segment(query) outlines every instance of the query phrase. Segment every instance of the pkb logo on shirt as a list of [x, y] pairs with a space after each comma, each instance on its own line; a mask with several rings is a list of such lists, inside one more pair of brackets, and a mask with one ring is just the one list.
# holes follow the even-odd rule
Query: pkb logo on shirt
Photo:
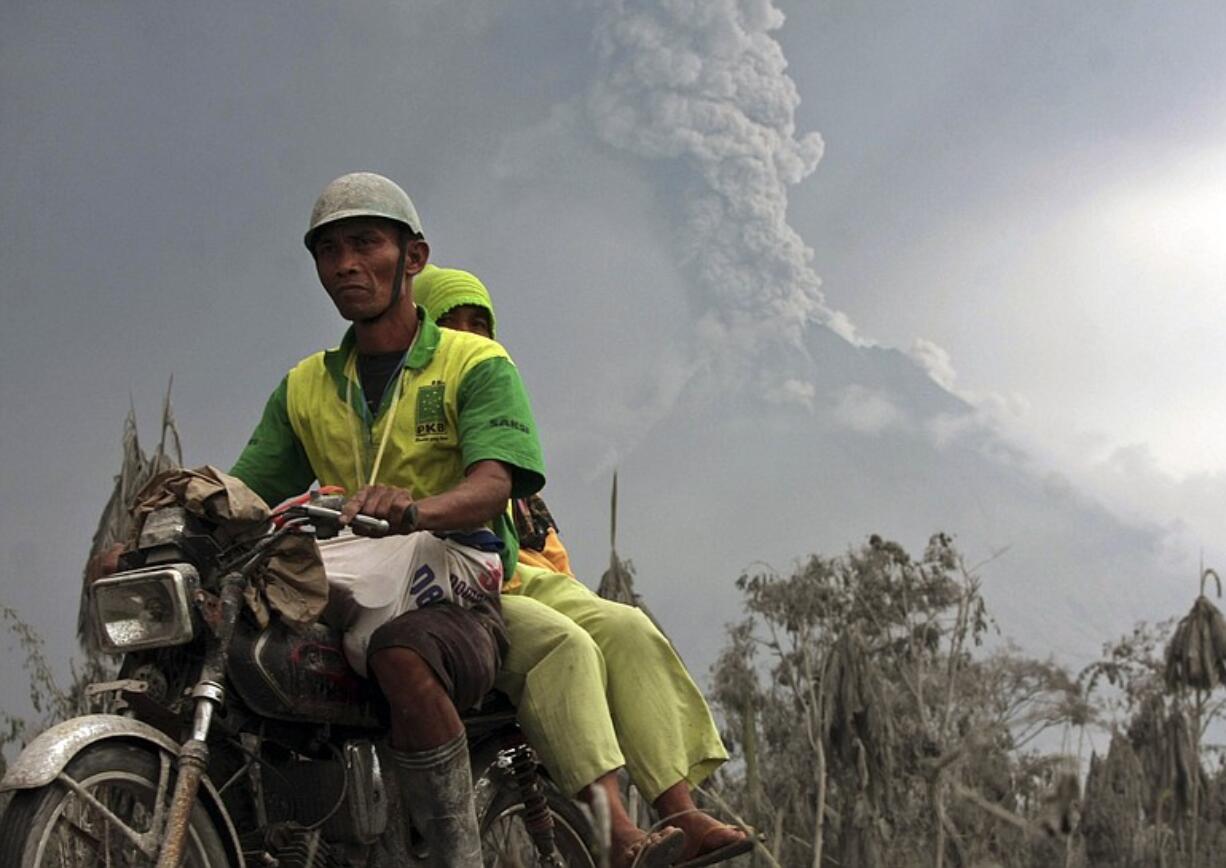
[[437, 441], [446, 439], [448, 431], [445, 409], [445, 384], [439, 380], [418, 389], [416, 399], [415, 428], [415, 439], [419, 442]]

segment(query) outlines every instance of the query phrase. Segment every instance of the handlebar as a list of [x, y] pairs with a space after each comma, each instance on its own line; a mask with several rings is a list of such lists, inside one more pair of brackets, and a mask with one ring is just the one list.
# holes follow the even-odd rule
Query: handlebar
[[[258, 538], [236, 541], [230, 547], [216, 550], [216, 570], [223, 576], [233, 573], [240, 582], [246, 579], [270, 557], [275, 547], [286, 535], [312, 531], [319, 540], [329, 539], [336, 536], [340, 529], [341, 510], [323, 505], [319, 500], [340, 506], [342, 499], [330, 494], [325, 498], [320, 498], [315, 502], [304, 500], [292, 501], [273, 511], [270, 522]], [[353, 516], [350, 526], [361, 535], [372, 537], [384, 537], [391, 534], [391, 524], [386, 520], [363, 514]], [[133, 568], [143, 564], [143, 560], [138, 560], [127, 566]]]
[[[326, 507], [308, 503], [293, 507], [291, 511], [320, 524], [338, 527], [341, 511]], [[389, 522], [385, 520], [361, 514], [357, 514], [350, 523], [355, 530], [367, 536], [374, 537], [382, 537], [388, 535], [391, 530]]]

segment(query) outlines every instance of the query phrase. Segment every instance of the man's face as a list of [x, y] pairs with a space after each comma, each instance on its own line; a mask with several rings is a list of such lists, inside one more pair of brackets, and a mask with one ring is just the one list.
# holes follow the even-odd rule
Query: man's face
[[490, 314], [485, 308], [477, 305], [466, 304], [454, 307], [436, 320], [438, 325], [455, 330], [468, 332], [480, 335], [487, 338], [492, 338], [492, 330]]
[[[315, 235], [313, 252], [319, 279], [343, 318], [350, 321], [370, 319], [381, 314], [389, 305], [399, 254], [397, 224], [384, 219], [360, 217], [339, 221], [324, 227]], [[410, 239], [405, 271], [409, 275], [417, 273], [425, 262], [424, 241]]]

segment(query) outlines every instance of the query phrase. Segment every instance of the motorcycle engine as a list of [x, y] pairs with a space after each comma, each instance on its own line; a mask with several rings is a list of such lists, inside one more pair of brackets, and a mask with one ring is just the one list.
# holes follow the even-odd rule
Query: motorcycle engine
[[267, 864], [269, 859], [279, 868], [343, 868], [343, 863], [335, 854], [318, 829], [304, 829], [289, 823], [281, 823], [250, 832], [243, 836], [243, 858], [247, 864]]
[[386, 829], [388, 816], [387, 791], [374, 746], [368, 741], [356, 740], [344, 743], [339, 757], [332, 759], [289, 758], [275, 764], [273, 773], [263, 776], [269, 820], [281, 820], [296, 826], [318, 828], [326, 841], [350, 844], [370, 844]]
[[266, 852], [273, 856], [278, 868], [343, 868], [343, 863], [338, 859], [321, 834], [320, 830], [307, 830], [286, 825], [271, 827], [264, 842]]

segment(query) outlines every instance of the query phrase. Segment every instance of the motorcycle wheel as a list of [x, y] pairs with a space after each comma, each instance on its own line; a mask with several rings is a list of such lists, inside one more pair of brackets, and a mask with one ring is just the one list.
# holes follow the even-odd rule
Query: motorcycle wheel
[[[537, 851], [523, 821], [523, 804], [515, 793], [507, 789], [500, 789], [495, 795], [481, 817], [483, 861], [486, 868], [507, 868], [538, 864]], [[594, 854], [594, 834], [588, 821], [578, 806], [548, 784], [545, 791], [546, 801], [554, 822], [556, 854], [561, 860], [560, 865], [569, 868], [597, 868]]]
[[[0, 822], [0, 864], [10, 868], [149, 868], [157, 862], [147, 857], [109, 820], [58, 780], [38, 789], [17, 792]], [[130, 830], [140, 833], [149, 831], [157, 798], [168, 803], [173, 784], [167, 781], [159, 793], [160, 760], [155, 752], [143, 747], [112, 742], [92, 745], [73, 758], [64, 771], [119, 818]], [[233, 868], [224, 843], [204, 807], [198, 803], [191, 812], [184, 868]]]

